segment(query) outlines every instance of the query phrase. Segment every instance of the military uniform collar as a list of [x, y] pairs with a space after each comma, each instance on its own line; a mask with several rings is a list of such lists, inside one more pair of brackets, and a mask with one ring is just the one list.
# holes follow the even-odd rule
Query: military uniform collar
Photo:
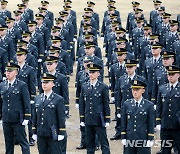
[[25, 62], [21, 65], [17, 64], [21, 67], [19, 68], [21, 69], [25, 66]]
[[119, 68], [120, 66], [125, 67], [125, 62], [122, 63], [122, 65], [119, 61], [118, 64]]
[[98, 79], [93, 83], [92, 84], [90, 80], [90, 85], [94, 87], [95, 87], [97, 82], [98, 82]]
[[143, 97], [141, 97], [139, 101], [138, 99], [138, 101], [134, 99], [135, 104], [137, 102], [138, 102], [138, 106], [140, 106], [140, 104], [142, 101]]
[[173, 84], [171, 83], [169, 83], [170, 88], [172, 85], [173, 87], [173, 89], [177, 86], [178, 82], [177, 80], [177, 82]]
[[8, 85], [11, 84], [11, 87], [13, 85], [16, 80], [16, 77], [14, 80], [10, 82], [11, 81], [7, 80]]
[[161, 56], [159, 55], [157, 58], [153, 57], [153, 63], [156, 58], [156, 62], [158, 62]]
[[50, 92], [46, 94], [44, 92], [43, 96], [45, 97], [46, 95], [48, 100], [49, 96], [50, 97], [53, 92], [52, 89]]
[[129, 79], [130, 77], [132, 81], [133, 80], [136, 74], [134, 71], [134, 74], [132, 76], [128, 76]]

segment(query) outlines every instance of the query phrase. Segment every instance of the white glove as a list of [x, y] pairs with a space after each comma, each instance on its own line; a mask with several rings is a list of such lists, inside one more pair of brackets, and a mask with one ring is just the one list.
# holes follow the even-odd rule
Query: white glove
[[149, 140], [148, 139], [146, 146], [147, 147], [152, 147], [154, 143], [153, 141]]
[[111, 124], [109, 123], [107, 123], [106, 122], [105, 127], [107, 127]]
[[156, 110], [156, 105], [154, 105], [154, 110]]
[[75, 106], [76, 109], [79, 109], [79, 104], [76, 103]]
[[27, 125], [28, 125], [29, 120], [24, 120], [22, 123], [22, 125], [26, 126]]
[[60, 141], [64, 139], [64, 135], [58, 135], [58, 141]]
[[33, 102], [31, 99], [30, 104], [34, 104], [34, 100]]
[[85, 123], [84, 122], [80, 122], [80, 126], [85, 127]]
[[126, 139], [122, 139], [122, 141], [121, 141], [124, 146], [126, 145]]
[[68, 111], [66, 109], [65, 114], [68, 114]]
[[7, 80], [6, 79], [6, 77], [3, 77], [3, 81]]
[[73, 38], [74, 43], [77, 39], [75, 38]]
[[157, 125], [156, 128], [159, 132], [161, 129], [161, 125]]
[[101, 37], [101, 40], [104, 41], [104, 37]]
[[113, 97], [111, 97], [111, 102], [114, 102], [115, 100], [115, 98]]
[[33, 134], [32, 137], [33, 140], [37, 141], [37, 135], [35, 134]]
[[121, 114], [117, 114], [117, 118], [121, 118]]
[[38, 59], [39, 64], [41, 61], [42, 63], [42, 59]]

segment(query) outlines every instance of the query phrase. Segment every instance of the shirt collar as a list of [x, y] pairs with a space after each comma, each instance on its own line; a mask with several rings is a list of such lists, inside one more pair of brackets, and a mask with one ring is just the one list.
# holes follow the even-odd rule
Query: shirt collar
[[20, 65], [18, 64], [20, 66], [21, 70], [25, 64], [25, 62]]
[[50, 92], [46, 94], [44, 92], [44, 97], [47, 96], [47, 100], [49, 98], [52, 93], [52, 89]]
[[93, 83], [90, 82], [91, 86], [92, 84], [94, 88], [98, 80], [97, 80]]
[[159, 59], [160, 58], [160, 54], [157, 58], [153, 57], [153, 62], [156, 58], [156, 63]]
[[10, 82], [8, 79], [8, 85], [11, 84], [11, 87], [13, 85], [16, 79], [16, 77], [14, 80]]
[[134, 71], [134, 74], [130, 76], [127, 77], [132, 79], [130, 80], [134, 80], [133, 79], [136, 74]]
[[125, 61], [121, 64], [119, 61], [119, 66], [125, 67]]
[[178, 83], [178, 81], [174, 83], [175, 84], [171, 84], [170, 82], [170, 87], [173, 85], [173, 88], [175, 88]]
[[138, 106], [139, 106], [143, 98], [142, 96], [139, 101], [138, 99], [138, 101], [134, 99], [134, 102], [138, 102]]

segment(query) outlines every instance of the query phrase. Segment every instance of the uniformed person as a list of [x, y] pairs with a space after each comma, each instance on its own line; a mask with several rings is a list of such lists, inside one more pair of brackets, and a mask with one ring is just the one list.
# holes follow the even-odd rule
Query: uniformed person
[[38, 141], [37, 142], [39, 154], [45, 154], [49, 153], [54, 154], [62, 154], [62, 146], [60, 141], [64, 140], [64, 135], [66, 131], [65, 126], [65, 116], [64, 99], [59, 95], [53, 92], [52, 88], [53, 88], [56, 77], [50, 74], [43, 74], [42, 79], [42, 88], [44, 92], [40, 95], [38, 95], [35, 99], [35, 108], [33, 114], [33, 128], [32, 126], [33, 132], [33, 138]]
[[25, 127], [28, 123], [31, 117], [30, 98], [28, 88], [26, 83], [17, 79], [16, 77], [20, 68], [20, 66], [14, 63], [10, 62], [6, 67], [6, 78], [8, 79], [0, 84], [1, 97], [0, 102], [2, 105], [2, 110], [1, 112], [3, 124], [3, 130], [5, 139], [6, 153], [11, 154], [15, 153], [14, 152], [14, 143], [13, 145], [14, 139], [14, 134], [18, 135], [17, 136], [18, 142], [20, 143], [22, 151], [23, 154], [30, 154], [30, 151], [28, 142], [26, 136]]
[[175, 61], [176, 66], [179, 66], [180, 68], [180, 31], [178, 31], [179, 40], [173, 43], [173, 50], [175, 53], [176, 54]]
[[179, 25], [178, 21], [174, 20], [170, 20], [169, 23], [170, 21], [170, 29], [171, 31], [170, 32], [165, 34], [165, 44], [164, 42], [165, 46], [165, 49], [168, 50], [172, 50], [173, 48], [173, 43], [179, 40], [178, 31], [177, 32], [178, 28], [178, 23]]
[[89, 70], [89, 75], [90, 81], [82, 85], [81, 93], [79, 101], [80, 113], [80, 124], [81, 126], [85, 126], [86, 134], [86, 138], [87, 154], [93, 154], [95, 151], [95, 135], [96, 133], [98, 137], [101, 145], [102, 153], [105, 154], [110, 154], [109, 144], [108, 141], [106, 131], [106, 127], [109, 126], [110, 120], [109, 96], [108, 93], [108, 86], [98, 80], [98, 75], [99, 77], [100, 73], [101, 66], [92, 63], [87, 65]]
[[[179, 81], [180, 73], [180, 68], [174, 65], [170, 66], [167, 66], [166, 68], [168, 72], [168, 80], [169, 82], [159, 87], [157, 104], [156, 115], [156, 119], [157, 127], [156, 125], [157, 130], [160, 130], [160, 136], [162, 141], [164, 141], [164, 145], [162, 145], [162, 152], [163, 154], [167, 154], [171, 153], [172, 145], [176, 148], [179, 153], [180, 149], [180, 137], [179, 139], [180, 133], [180, 103], [179, 105], [180, 99], [180, 85]], [[171, 144], [171, 146], [168, 145]]]
[[5, 20], [7, 18], [11, 18], [11, 12], [10, 11], [6, 9], [8, 1], [4, 0], [1, 0], [1, 4], [0, 17], [1, 18]]
[[13, 60], [14, 54], [15, 56], [15, 51], [12, 39], [8, 37], [7, 30], [8, 27], [6, 25], [2, 25], [1, 27], [0, 25], [0, 47], [1, 47], [5, 50], [6, 50], [8, 58], [8, 61]]
[[158, 10], [161, 5], [162, 2], [159, 0], [153, 0], [154, 5], [154, 9], [156, 10], [152, 10], [150, 13], [150, 19], [149, 23], [151, 24], [155, 21], [154, 20], [158, 15]]
[[17, 42], [18, 39], [21, 39], [21, 34], [19, 30], [14, 28], [14, 23], [15, 19], [13, 18], [6, 18], [6, 25], [8, 26], [7, 33], [8, 37], [12, 39], [14, 47], [15, 51], [16, 50]]
[[[150, 146], [151, 147], [152, 146], [154, 137], [154, 123], [155, 113], [153, 105], [153, 103], [143, 98], [142, 94], [145, 92], [146, 83], [140, 79], [136, 79], [132, 81], [132, 87], [131, 85], [132, 90], [133, 98], [128, 100], [124, 102], [122, 109], [121, 116], [122, 114], [122, 132], [121, 130], [122, 143], [125, 147], [125, 153], [130, 154], [143, 154], [145, 153], [150, 154], [151, 152]], [[137, 143], [136, 141], [138, 141], [138, 148], [137, 145], [136, 147]]]
[[[27, 64], [26, 65], [26, 60], [28, 51], [26, 50], [24, 50], [21, 48], [16, 51], [17, 62], [20, 67], [17, 77], [20, 80], [26, 83], [27, 85], [30, 96], [31, 104], [31, 110], [33, 109], [34, 105], [34, 100], [36, 93], [37, 78], [36, 74], [35, 69]], [[32, 138], [33, 133], [32, 132], [32, 120], [31, 118], [28, 124], [29, 138], [29, 145], [32, 146], [34, 145], [34, 140]]]
[[34, 14], [33, 10], [32, 10], [29, 8], [28, 7], [29, 0], [22, 0], [22, 2], [25, 6], [25, 14], [26, 12], [29, 16], [29, 20], [33, 21], [34, 19]]
[[21, 20], [22, 20], [27, 24], [30, 20], [30, 16], [25, 10], [26, 5], [22, 3], [23, 4], [17, 4], [18, 10], [22, 12], [21, 16]]
[[[121, 138], [121, 109], [123, 105], [126, 100], [131, 99], [133, 98], [131, 86], [132, 82], [131, 81], [136, 79], [140, 79], [145, 81], [145, 77], [144, 79], [143, 77], [138, 75], [136, 70], [137, 70], [138, 61], [134, 59], [129, 59], [129, 58], [125, 60], [125, 67], [126, 73], [125, 73], [116, 80], [114, 96], [115, 98], [115, 110], [116, 124], [115, 128], [116, 132], [114, 136], [111, 138], [109, 139], [114, 140], [116, 140]], [[147, 98], [147, 93], [146, 91], [143, 95], [144, 98]]]
[[161, 67], [162, 65], [162, 59], [161, 54], [162, 48], [163, 46], [159, 43], [158, 42], [152, 45], [152, 50], [151, 50], [153, 57], [149, 58], [150, 59], [145, 60], [144, 68], [144, 72], [143, 76], [146, 78], [148, 85], [148, 100], [151, 100], [152, 96], [152, 90], [154, 79], [154, 74], [155, 70]]

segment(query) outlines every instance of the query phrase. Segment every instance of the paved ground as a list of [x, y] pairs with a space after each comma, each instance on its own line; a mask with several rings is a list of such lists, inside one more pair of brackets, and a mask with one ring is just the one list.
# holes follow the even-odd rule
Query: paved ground
[[[75, 91], [74, 82], [75, 78], [74, 74], [71, 78], [69, 85], [70, 97], [70, 119], [68, 119], [66, 125], [67, 123], [68, 143], [67, 154], [84, 154], [86, 150], [80, 151], [78, 151], [74, 148], [80, 143], [80, 139], [78, 111], [75, 108]], [[131, 0], [117, 0], [116, 6], [117, 8], [120, 12], [123, 25], [124, 27], [126, 24], [127, 13], [131, 11]], [[178, 0], [162, 0], [163, 2], [163, 6], [165, 6], [168, 13], [172, 13], [172, 19], [176, 19], [176, 16], [179, 12], [180, 5], [180, 1]], [[86, 0], [73, 0], [73, 4], [72, 5], [73, 9], [77, 12], [77, 19], [78, 25], [79, 25], [81, 18], [82, 20], [83, 8], [86, 7]], [[107, 4], [106, 0], [94, 0], [95, 4], [96, 2], [95, 10], [100, 16], [100, 22], [102, 22], [103, 13], [107, 8]], [[149, 19], [149, 12], [153, 9], [153, 5], [152, 0], [140, 0], [138, 1], [141, 3], [141, 7], [144, 11], [145, 17], [148, 21]], [[63, 6], [62, 0], [50, 0], [50, 4], [49, 9], [55, 13], [55, 17], [58, 17], [58, 12], [62, 10]], [[114, 154], [118, 154], [122, 153], [122, 145], [120, 140], [116, 141], [110, 141], [111, 153]], [[5, 153], [4, 144], [4, 139], [2, 129], [2, 127], [0, 127], [0, 154], [4, 154]], [[30, 0], [30, 2], [29, 7], [35, 11], [35, 13], [39, 10], [37, 9], [40, 5], [40, 0], [34, 1], [36, 0]], [[9, 0], [8, 9], [12, 11], [17, 8], [16, 5], [17, 4], [22, 2], [19, 0]], [[112, 136], [114, 133], [114, 123], [113, 121], [108, 129], [107, 128], [108, 137]], [[35, 146], [31, 148], [31, 152], [34, 154], [38, 154], [37, 147]], [[16, 145], [15, 150], [15, 154], [20, 154], [20, 147]], [[154, 152], [158, 150], [158, 148], [153, 148], [152, 153], [154, 154], [156, 153]], [[114, 113], [114, 107], [115, 106], [111, 105], [111, 112]], [[102, 48], [102, 42], [99, 38], [99, 44]], [[108, 85], [108, 81], [106, 78], [105, 81]], [[158, 138], [158, 132], [155, 137]], [[75, 71], [76, 65], [75, 67], [74, 65], [74, 73]], [[100, 151], [96, 153], [100, 154]], [[104, 72], [107, 73], [107, 70]], [[113, 119], [113, 115], [112, 113], [112, 117]]]

